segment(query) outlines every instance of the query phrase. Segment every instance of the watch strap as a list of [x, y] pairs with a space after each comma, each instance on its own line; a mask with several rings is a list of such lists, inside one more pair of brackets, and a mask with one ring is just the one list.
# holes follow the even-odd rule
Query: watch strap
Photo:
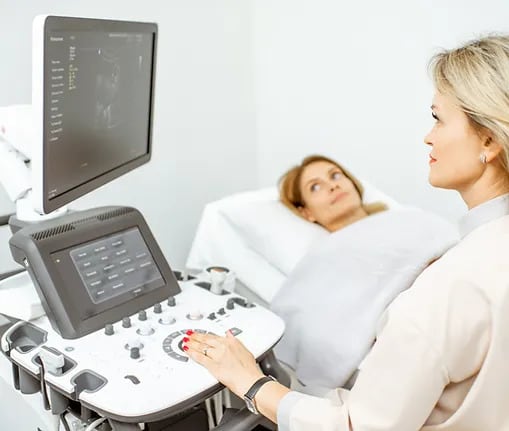
[[262, 377], [255, 382], [248, 390], [245, 394], [244, 397], [254, 401], [254, 398], [261, 387], [266, 383], [273, 381], [275, 381], [274, 377], [270, 376], [266, 376]]

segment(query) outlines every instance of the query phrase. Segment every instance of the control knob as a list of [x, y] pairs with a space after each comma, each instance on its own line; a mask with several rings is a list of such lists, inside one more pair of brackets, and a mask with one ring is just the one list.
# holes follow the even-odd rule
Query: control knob
[[129, 339], [125, 347], [126, 347], [126, 349], [138, 348], [139, 350], [144, 347], [140, 339], [136, 337], [134, 337]]
[[144, 324], [140, 325], [139, 329], [136, 330], [137, 334], [144, 336], [148, 336], [153, 334], [155, 331], [153, 327], [148, 323], [146, 324]]
[[159, 320], [159, 323], [163, 325], [170, 325], [175, 323], [176, 321], [176, 320], [172, 315], [168, 314], [164, 314]]
[[186, 317], [190, 320], [200, 320], [204, 317], [200, 310], [192, 310]]
[[130, 357], [133, 359], [139, 359], [140, 357], [140, 351], [138, 347], [132, 347], [130, 350]]
[[112, 324], [106, 324], [105, 327], [105, 335], [106, 335], [110, 336], [114, 334], [114, 328]]

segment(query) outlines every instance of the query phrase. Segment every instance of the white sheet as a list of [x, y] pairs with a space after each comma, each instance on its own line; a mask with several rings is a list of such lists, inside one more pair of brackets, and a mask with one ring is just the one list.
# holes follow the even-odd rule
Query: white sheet
[[277, 357], [294, 369], [299, 380], [309, 386], [331, 388], [344, 386], [374, 342], [377, 322], [382, 313], [398, 293], [408, 288], [431, 260], [440, 256], [458, 240], [457, 229], [437, 216], [418, 209], [398, 209], [375, 214], [332, 234], [326, 239], [314, 244], [309, 252], [298, 264], [272, 301], [271, 308], [285, 320], [286, 328], [285, 335], [275, 350]]

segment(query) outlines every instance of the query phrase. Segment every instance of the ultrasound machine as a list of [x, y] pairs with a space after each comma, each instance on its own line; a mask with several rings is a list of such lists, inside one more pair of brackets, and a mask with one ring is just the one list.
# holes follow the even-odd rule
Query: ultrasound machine
[[[17, 214], [8, 220], [12, 234], [9, 244], [13, 258], [25, 271], [0, 281], [0, 290], [14, 281], [27, 281], [37, 294], [44, 313], [31, 320], [12, 317], [4, 300], [0, 328], [0, 414], [18, 418], [11, 430], [28, 431], [152, 430], [156, 431], [205, 430], [230, 431], [254, 429], [262, 419], [243, 408], [224, 415], [221, 423], [215, 423], [207, 408], [224, 388], [207, 370], [190, 360], [182, 348], [182, 340], [188, 330], [221, 335], [230, 329], [255, 356], [264, 372], [280, 379], [286, 379], [271, 351], [282, 335], [285, 328], [282, 320], [266, 309], [222, 287], [221, 268], [208, 278], [172, 270], [141, 213], [133, 207], [109, 206], [80, 211], [66, 211], [65, 205], [150, 160], [156, 59], [157, 24], [50, 16], [38, 16], [33, 23], [33, 117], [35, 132], [29, 163], [31, 187], [19, 196]], [[12, 289], [13, 308], [17, 304], [16, 289]], [[0, 429], [7, 431], [5, 424], [0, 416]]]

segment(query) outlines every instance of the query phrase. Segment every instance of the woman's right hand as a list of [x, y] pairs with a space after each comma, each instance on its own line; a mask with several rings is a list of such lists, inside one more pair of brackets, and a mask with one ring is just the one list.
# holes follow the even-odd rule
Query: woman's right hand
[[238, 396], [242, 397], [255, 382], [264, 375], [259, 368], [254, 357], [248, 349], [228, 330], [225, 337], [209, 334], [196, 333], [189, 331], [188, 336], [184, 338], [184, 349], [191, 359], [205, 367], [216, 379], [222, 383]]

